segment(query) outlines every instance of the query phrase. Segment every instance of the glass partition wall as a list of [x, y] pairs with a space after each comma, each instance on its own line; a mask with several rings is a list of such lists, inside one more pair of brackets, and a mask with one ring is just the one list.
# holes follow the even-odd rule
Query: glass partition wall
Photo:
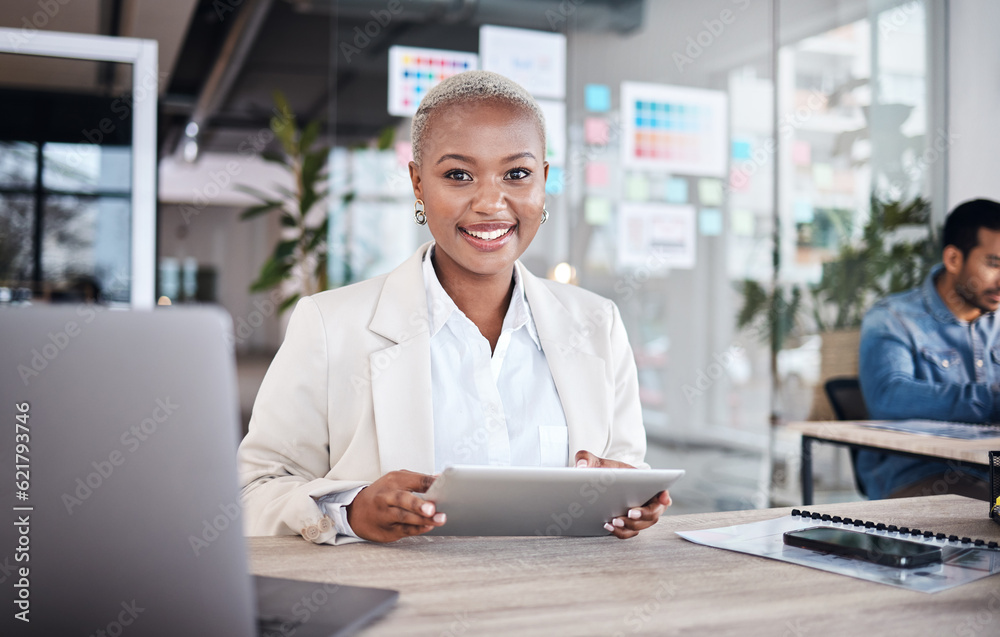
[[[531, 88], [545, 110], [550, 138], [547, 207], [551, 216], [521, 260], [535, 274], [580, 285], [617, 302], [628, 331], [639, 371], [640, 393], [653, 466], [689, 469], [674, 498], [683, 511], [744, 508], [797, 501], [797, 440], [779, 427], [785, 421], [827, 417], [821, 385], [829, 374], [856, 375], [856, 343], [838, 333], [843, 325], [857, 319], [885, 286], [881, 279], [845, 310], [830, 281], [845, 246], [857, 246], [870, 219], [882, 219], [887, 209], [908, 209], [906, 227], [892, 229], [892, 242], [926, 240], [931, 216], [940, 219], [945, 148], [928, 155], [942, 112], [932, 95], [941, 91], [939, 26], [943, 3], [863, 0], [804, 3], [719, 0], [638, 2], [532, 3], [531, 11], [504, 13], [486, 1], [470, 14], [431, 21], [407, 9], [382, 26], [352, 2], [342, 3], [333, 24], [330, 119], [335, 136], [331, 162], [331, 282], [347, 282], [390, 270], [430, 235], [412, 223], [412, 195], [405, 165], [410, 159], [408, 115], [393, 112], [393, 74], [402, 60], [449, 61], [473, 54], [479, 66], [551, 79]], [[833, 454], [815, 459], [837, 497], [854, 498], [846, 458]], [[482, 24], [532, 30], [530, 45], [513, 32], [498, 40]], [[920, 256], [899, 267], [903, 282], [920, 278]]]
[[156, 104], [158, 89], [156, 42], [131, 39], [39, 32], [27, 37], [17, 29], [0, 29], [0, 143], [0, 289], [0, 302], [86, 300], [140, 307], [152, 307], [154, 262]]

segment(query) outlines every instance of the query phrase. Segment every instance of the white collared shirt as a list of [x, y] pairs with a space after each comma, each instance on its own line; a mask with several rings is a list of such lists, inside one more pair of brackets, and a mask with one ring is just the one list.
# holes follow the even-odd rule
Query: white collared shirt
[[568, 461], [568, 430], [562, 405], [537, 334], [518, 271], [514, 268], [514, 289], [495, 350], [491, 353], [489, 342], [470, 319], [458, 308], [439, 282], [431, 260], [433, 245], [424, 256], [423, 273], [428, 302], [434, 426], [435, 473], [449, 465], [466, 464], [501, 466], [566, 466]]
[[[514, 289], [495, 350], [491, 353], [489, 342], [470, 319], [458, 308], [439, 282], [431, 258], [434, 248], [433, 244], [423, 258], [423, 276], [427, 297], [430, 340], [432, 403], [434, 423], [434, 465], [436, 474], [449, 465], [464, 464], [503, 466], [568, 466], [568, 430], [564, 411], [532, 318], [518, 270], [514, 267]], [[357, 537], [347, 522], [344, 506], [351, 503], [361, 488], [341, 493], [329, 494], [321, 499], [329, 516], [333, 519], [338, 535]]]

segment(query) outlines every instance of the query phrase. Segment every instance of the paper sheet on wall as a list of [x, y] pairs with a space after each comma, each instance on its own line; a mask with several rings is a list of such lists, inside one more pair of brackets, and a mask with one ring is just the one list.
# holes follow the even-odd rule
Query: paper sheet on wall
[[655, 271], [669, 268], [690, 269], [694, 267], [696, 258], [696, 216], [694, 207], [645, 202], [624, 202], [619, 205], [617, 235], [617, 262], [619, 269], [647, 268]]
[[[944, 540], [918, 539], [906, 534], [908, 540], [942, 547], [943, 563], [910, 569], [891, 567], [795, 547], [786, 546], [783, 542], [783, 533], [817, 526], [858, 529], [850, 525], [786, 515], [781, 518], [746, 524], [698, 531], [677, 532], [682, 538], [695, 543], [791, 563], [874, 582], [927, 593], [939, 592], [1000, 572], [1000, 550], [970, 548], [966, 545]], [[899, 537], [898, 533], [865, 528], [864, 532], [887, 537]]]
[[519, 83], [535, 97], [561, 100], [565, 99], [566, 75], [566, 36], [561, 33], [486, 25], [480, 26], [480, 54], [483, 70], [494, 71]]

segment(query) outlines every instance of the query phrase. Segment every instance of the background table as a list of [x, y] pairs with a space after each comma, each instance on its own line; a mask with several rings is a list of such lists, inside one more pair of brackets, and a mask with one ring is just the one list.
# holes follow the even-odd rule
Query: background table
[[787, 429], [802, 434], [800, 471], [804, 507], [813, 504], [812, 442], [839, 444], [851, 448], [891, 453], [933, 461], [950, 460], [960, 464], [965, 468], [972, 467], [988, 471], [989, 465], [988, 451], [1000, 449], [1000, 439], [959, 440], [941, 437], [869, 428], [858, 423], [863, 421], [793, 422], [786, 425]]
[[[1000, 629], [1000, 577], [995, 576], [931, 596], [785, 563], [689, 543], [673, 531], [703, 529], [787, 516], [791, 508], [773, 509], [663, 517], [658, 525], [627, 541], [606, 538], [409, 538], [386, 546], [363, 543], [336, 547], [315, 545], [297, 537], [249, 537], [252, 572], [262, 575], [396, 589], [402, 593], [396, 608], [361, 633], [365, 635], [480, 635], [485, 634], [550, 635], [768, 635], [772, 636], [869, 635], [995, 635]], [[991, 540], [1000, 540], [1000, 527], [988, 519], [986, 503], [950, 495], [925, 498], [824, 505], [809, 510]]]

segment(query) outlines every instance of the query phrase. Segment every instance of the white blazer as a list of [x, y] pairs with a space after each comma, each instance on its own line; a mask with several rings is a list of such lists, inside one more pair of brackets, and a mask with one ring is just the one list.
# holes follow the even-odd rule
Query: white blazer
[[[314, 499], [370, 483], [389, 472], [402, 469], [433, 474], [434, 454], [428, 311], [421, 262], [429, 242], [388, 275], [300, 299], [292, 313], [284, 340], [265, 376], [254, 405], [248, 434], [240, 446], [238, 460], [247, 535], [299, 534], [319, 544], [334, 541], [334, 526]], [[566, 416], [570, 460], [579, 449], [644, 468], [645, 443], [635, 363], [617, 307], [611, 301], [583, 289], [536, 278], [517, 261], [529, 307]]]

